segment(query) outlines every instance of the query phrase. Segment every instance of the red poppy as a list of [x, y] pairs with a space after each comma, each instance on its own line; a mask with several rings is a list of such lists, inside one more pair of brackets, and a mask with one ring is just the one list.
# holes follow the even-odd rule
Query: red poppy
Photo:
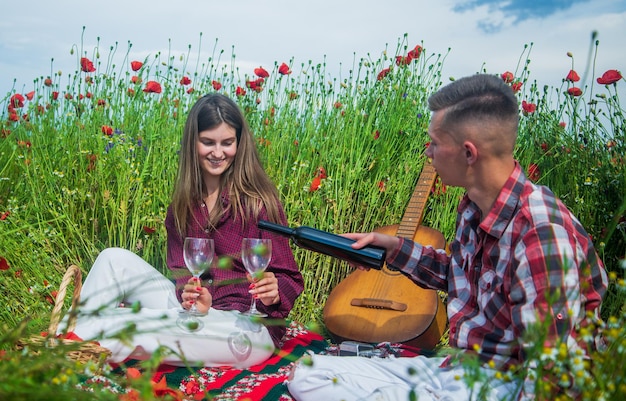
[[67, 93], [64, 95], [65, 99], [70, 100], [74, 99], [73, 98], [73, 95], [69, 93]]
[[622, 77], [621, 73], [617, 70], [612, 69], [605, 72], [602, 76], [602, 77], [597, 78], [597, 80], [598, 84], [607, 85], [613, 84], [617, 82], [622, 79]]
[[407, 56], [412, 58], [414, 60], [419, 58], [423, 49], [422, 46], [418, 45], [416, 45], [413, 50], [409, 51], [407, 55]]
[[96, 70], [92, 62], [88, 58], [84, 57], [80, 59], [80, 62], [82, 71], [85, 72], [95, 72]]
[[386, 183], [383, 181], [379, 181], [378, 184], [377, 183], [380, 192], [384, 192], [386, 189]]
[[213, 80], [212, 83], [213, 88], [215, 91], [219, 91], [222, 87], [222, 84], [220, 82]]
[[380, 135], [380, 134], [379, 130], [376, 130], [373, 135], [373, 137], [375, 140], [379, 139]]
[[128, 96], [133, 97], [135, 94], [135, 90], [132, 88], [128, 88], [127, 90], [127, 94]]
[[511, 87], [514, 93], [516, 93], [520, 90], [522, 86], [522, 82], [518, 81], [517, 82], [513, 82], [511, 85]]
[[29, 92], [25, 95], [26, 97], [29, 101], [33, 99], [35, 93], [36, 92], [33, 91]]
[[544, 143], [540, 143], [542, 144], [540, 145], [543, 152], [547, 152], [548, 148], [548, 147], [547, 143], [543, 142]]
[[379, 72], [377, 76], [377, 80], [379, 81], [383, 79], [389, 74], [390, 70], [390, 68], [385, 68]]
[[187, 94], [191, 94], [196, 90], [192, 87], [191, 87], [186, 91]]
[[243, 88], [239, 86], [237, 86], [235, 92], [237, 97], [244, 96], [246, 94], [246, 90]]
[[523, 113], [526, 115], [533, 113], [536, 111], [536, 104], [532, 103], [529, 103], [524, 100], [523, 99], [522, 104]]
[[59, 95], [59, 92], [57, 91], [53, 91], [52, 94], [52, 98], [53, 100], [57, 100]]
[[131, 78], [131, 82], [134, 84], [141, 84], [142, 80], [140, 77], [136, 76], [132, 76]]
[[140, 70], [143, 65], [143, 63], [139, 61], [132, 61], [131, 64], [131, 68], [133, 71], [137, 71]]
[[113, 135], [113, 129], [112, 127], [107, 125], [103, 125], [101, 128], [101, 131], [107, 136], [112, 137]]
[[279, 68], [278, 71], [281, 75], [288, 75], [292, 72], [288, 65], [286, 63], [282, 63]]
[[20, 117], [19, 116], [18, 114], [14, 112], [10, 112], [8, 118], [8, 120], [14, 122], [18, 122]]
[[258, 78], [258, 79], [251, 81], [246, 81], [246, 86], [257, 93], [262, 91], [263, 87], [262, 86], [264, 82], [264, 78]]
[[289, 98], [290, 100], [294, 100], [298, 98], [299, 96], [297, 92], [292, 91], [291, 93], [290, 91]]
[[317, 171], [317, 176], [323, 179], [327, 178], [327, 174], [325, 168], [320, 166]]
[[340, 109], [343, 106], [341, 102], [337, 101], [334, 104], [334, 108]]
[[148, 81], [143, 91], [147, 93], [156, 93], [158, 94], [162, 92], [162, 90], [161, 86], [158, 82], [154, 81]]
[[9, 269], [10, 267], [7, 261], [4, 257], [0, 257], [0, 270], [5, 271]]
[[528, 170], [528, 177], [531, 181], [535, 181], [539, 180], [540, 176], [540, 170], [537, 164], [533, 163], [529, 165]]
[[321, 179], [319, 176], [315, 176], [317, 177], [314, 177], [311, 183], [309, 190], [309, 192], [313, 192], [318, 190], [320, 188], [321, 184]]
[[189, 77], [186, 76], [182, 76], [184, 77], [180, 80], [180, 84], [184, 86], [184, 85], [188, 85], [191, 84], [191, 81]]
[[576, 97], [581, 96], [583, 92], [582, 91], [580, 88], [576, 87], [570, 87], [569, 89], [568, 87], [567, 93], [571, 96]]
[[155, 233], [156, 231], [156, 229], [148, 226], [143, 226], [142, 228], [145, 233], [149, 235]]
[[260, 67], [254, 69], [254, 74], [261, 78], [265, 78], [269, 77], [269, 74], [264, 68]]
[[397, 66], [407, 65], [411, 63], [412, 59], [412, 57], [408, 56], [396, 56], [395, 61]]
[[567, 122], [562, 122], [564, 121], [560, 122], [559, 121], [559, 125], [561, 128], [565, 128], [567, 124], [565, 123]]
[[20, 108], [24, 106], [24, 103], [25, 99], [21, 94], [15, 94], [10, 97], [9, 107], [13, 107]]
[[579, 75], [574, 70], [570, 70], [566, 77], [566, 81], [574, 82], [578, 82], [580, 79]]
[[100, 106], [106, 106], [106, 100], [104, 99], [98, 99], [97, 101], [97, 105]]
[[512, 72], [508, 71], [507, 71], [503, 73], [502, 72], [501, 77], [505, 83], [512, 83], [514, 79], [514, 75]]
[[48, 87], [50, 87], [52, 85], [52, 81], [50, 77], [47, 77], [44, 81], [44, 85]]

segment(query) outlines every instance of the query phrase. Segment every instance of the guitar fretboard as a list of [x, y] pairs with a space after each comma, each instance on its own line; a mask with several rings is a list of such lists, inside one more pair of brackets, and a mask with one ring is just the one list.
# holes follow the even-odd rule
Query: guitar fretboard
[[424, 165], [417, 184], [409, 202], [400, 224], [395, 234], [404, 238], [413, 239], [422, 221], [425, 207], [428, 197], [435, 182], [437, 174], [431, 163], [427, 160]]

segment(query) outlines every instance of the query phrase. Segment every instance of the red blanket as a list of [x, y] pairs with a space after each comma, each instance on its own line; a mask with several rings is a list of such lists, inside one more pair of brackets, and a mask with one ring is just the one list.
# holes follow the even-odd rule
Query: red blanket
[[217, 401], [234, 400], [273, 400], [288, 401], [293, 399], [290, 395], [284, 383], [294, 362], [308, 352], [319, 353], [326, 349], [327, 343], [321, 335], [307, 330], [302, 326], [293, 322], [288, 327], [283, 345], [273, 356], [263, 363], [244, 370], [232, 368], [200, 368], [192, 369], [167, 366], [161, 366], [153, 378], [153, 382], [161, 382], [164, 377], [168, 387], [182, 392], [186, 399], [208, 399]]

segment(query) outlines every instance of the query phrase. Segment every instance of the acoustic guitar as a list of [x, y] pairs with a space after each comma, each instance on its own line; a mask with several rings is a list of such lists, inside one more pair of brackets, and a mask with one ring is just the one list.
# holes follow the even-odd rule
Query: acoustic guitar
[[[400, 272], [390, 270], [385, 264], [381, 270], [354, 270], [331, 291], [324, 307], [323, 316], [326, 327], [333, 338], [337, 342], [348, 340], [370, 343], [388, 342], [405, 344], [424, 349], [433, 349], [439, 342], [447, 323], [447, 317], [444, 305], [437, 291], [422, 288]], [[445, 239], [439, 231], [421, 225], [426, 202], [436, 179], [437, 173], [428, 160], [424, 165], [416, 186], [400, 224], [378, 228], [374, 231], [403, 237], [419, 243], [441, 249], [445, 249]]]

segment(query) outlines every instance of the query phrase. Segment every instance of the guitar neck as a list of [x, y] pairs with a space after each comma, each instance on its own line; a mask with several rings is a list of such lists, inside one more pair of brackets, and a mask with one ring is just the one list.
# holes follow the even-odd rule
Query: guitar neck
[[436, 179], [437, 173], [430, 161], [426, 160], [414, 191], [412, 195], [397, 231], [396, 235], [409, 239], [413, 239], [422, 221], [427, 200]]

